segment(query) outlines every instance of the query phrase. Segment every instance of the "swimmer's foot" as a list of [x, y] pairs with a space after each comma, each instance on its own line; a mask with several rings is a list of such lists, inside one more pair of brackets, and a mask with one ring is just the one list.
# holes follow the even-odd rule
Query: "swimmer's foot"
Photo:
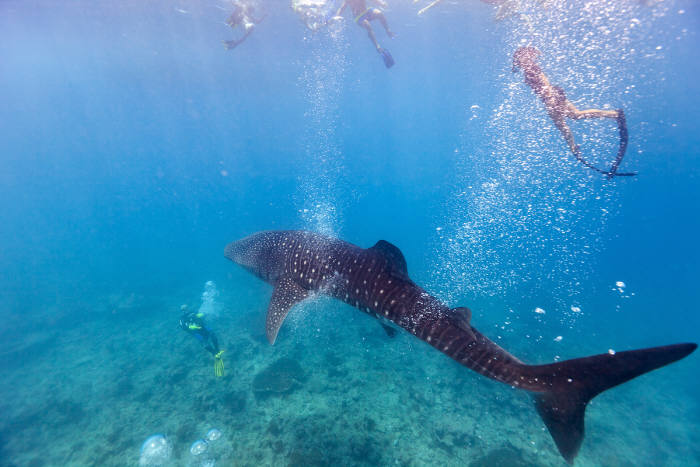
[[380, 47], [379, 48], [378, 46], [377, 51], [381, 56], [383, 60], [386, 67], [387, 68], [391, 68], [395, 63], [393, 58], [391, 54], [387, 50]]
[[233, 49], [239, 45], [239, 42], [235, 40], [231, 40], [227, 41], [222, 41], [223, 44], [227, 51]]

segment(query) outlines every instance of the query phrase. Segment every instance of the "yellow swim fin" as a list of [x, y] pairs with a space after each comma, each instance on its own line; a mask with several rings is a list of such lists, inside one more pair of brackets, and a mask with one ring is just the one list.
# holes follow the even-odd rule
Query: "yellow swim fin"
[[224, 352], [222, 349], [221, 351], [217, 353], [214, 357], [214, 372], [216, 377], [223, 377], [225, 372], [225, 369], [223, 361], [221, 357]]

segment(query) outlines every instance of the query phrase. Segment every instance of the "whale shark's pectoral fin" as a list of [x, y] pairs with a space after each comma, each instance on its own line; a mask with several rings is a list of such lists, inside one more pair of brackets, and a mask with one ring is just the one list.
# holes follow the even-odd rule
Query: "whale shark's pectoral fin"
[[396, 329], [380, 321], [379, 323], [389, 338], [393, 338], [395, 337], [397, 333]]
[[274, 287], [273, 293], [268, 308], [266, 320], [266, 334], [270, 343], [274, 344], [278, 333], [281, 326], [290, 309], [297, 303], [307, 298], [310, 292], [305, 290], [294, 281], [291, 276], [283, 275], [277, 282]]
[[398, 247], [384, 240], [380, 240], [372, 247], [368, 250], [373, 250], [377, 252], [387, 259], [390, 264], [394, 267], [397, 272], [407, 277], [408, 275], [407, 264], [404, 256]]

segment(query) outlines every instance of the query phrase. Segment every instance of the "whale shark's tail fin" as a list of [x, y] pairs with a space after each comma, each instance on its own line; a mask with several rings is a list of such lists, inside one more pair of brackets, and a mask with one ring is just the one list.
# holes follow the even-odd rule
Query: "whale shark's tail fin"
[[591, 399], [600, 393], [643, 374], [684, 358], [697, 348], [697, 344], [688, 343], [620, 352], [614, 352], [545, 365], [527, 366], [528, 377], [541, 379], [550, 383], [551, 391], [536, 393], [535, 398], [536, 409], [544, 421], [560, 452], [567, 462], [571, 463], [578, 452], [584, 436], [584, 415], [586, 406]]

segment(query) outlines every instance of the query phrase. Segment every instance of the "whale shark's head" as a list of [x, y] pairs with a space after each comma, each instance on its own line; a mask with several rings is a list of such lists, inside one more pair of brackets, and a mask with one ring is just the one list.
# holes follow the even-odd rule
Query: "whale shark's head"
[[276, 281], [282, 273], [284, 268], [284, 250], [282, 233], [269, 231], [270, 232], [260, 232], [231, 243], [226, 246], [224, 254], [225, 257], [238, 264], [262, 279], [272, 283]]

